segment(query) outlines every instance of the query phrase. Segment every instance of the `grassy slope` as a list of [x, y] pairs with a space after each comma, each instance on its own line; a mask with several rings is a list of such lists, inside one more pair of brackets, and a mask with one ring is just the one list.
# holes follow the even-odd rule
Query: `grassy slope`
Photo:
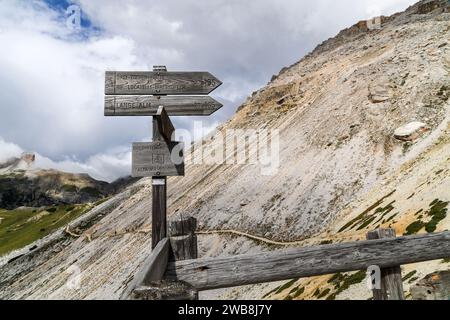
[[0, 209], [0, 256], [12, 251], [23, 247], [47, 235], [77, 218], [92, 207], [88, 204], [82, 205], [63, 205], [38, 209], [33, 208], [10, 210]]

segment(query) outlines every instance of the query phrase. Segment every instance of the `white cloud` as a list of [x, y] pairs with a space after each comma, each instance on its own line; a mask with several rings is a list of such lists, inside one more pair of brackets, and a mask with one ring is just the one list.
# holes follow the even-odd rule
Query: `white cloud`
[[[54, 165], [87, 170], [98, 177], [125, 173], [129, 170], [126, 153], [110, 152], [117, 146], [127, 146], [150, 134], [149, 118], [104, 118], [103, 113], [104, 70], [149, 70], [153, 64], [166, 64], [170, 70], [209, 70], [225, 84], [214, 93], [226, 105], [212, 117], [202, 118], [207, 128], [228, 118], [245, 98], [263, 85], [284, 66], [292, 64], [325, 39], [359, 20], [364, 19], [377, 8], [383, 15], [402, 10], [415, 0], [320, 0], [314, 1], [282, 0], [207, 0], [126, 1], [120, 0], [78, 1], [84, 14], [103, 31], [95, 33], [87, 31], [87, 39], [70, 33], [60, 14], [51, 9], [42, 1], [0, 0], [0, 136], [28, 150], [37, 152], [55, 160]], [[192, 130], [192, 118], [174, 118], [175, 127]]]
[[[126, 176], [130, 174], [131, 162], [131, 147], [116, 147], [102, 154], [97, 154], [90, 157], [84, 162], [74, 159], [69, 158], [59, 161], [54, 161], [49, 158], [37, 153], [33, 169], [54, 169], [65, 172], [74, 173], [86, 173], [96, 179], [111, 182], [120, 177]], [[19, 158], [25, 150], [14, 143], [7, 142], [0, 136], [0, 164], [1, 164], [13, 158]]]
[[0, 164], [5, 162], [10, 159], [16, 157], [22, 153], [23, 151], [20, 147], [15, 144], [4, 141], [0, 136]]

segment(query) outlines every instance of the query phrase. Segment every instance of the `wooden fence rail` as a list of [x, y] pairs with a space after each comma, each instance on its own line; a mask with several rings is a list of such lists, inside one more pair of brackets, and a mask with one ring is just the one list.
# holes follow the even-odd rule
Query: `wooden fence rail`
[[326, 245], [257, 254], [170, 262], [165, 277], [168, 279], [187, 282], [198, 290], [206, 290], [285, 280], [359, 270], [364, 270], [373, 265], [383, 268], [395, 267], [400, 265], [439, 259], [450, 257], [450, 232], [412, 236]]
[[198, 299], [198, 291], [231, 287], [299, 278], [362, 270], [366, 270], [370, 267], [379, 270], [379, 287], [373, 290], [374, 300], [404, 300], [400, 265], [441, 259], [450, 257], [450, 231], [446, 232], [395, 238], [395, 231], [391, 229], [380, 229], [367, 233], [367, 241], [362, 241], [324, 245], [247, 255], [227, 257], [197, 259], [197, 239], [195, 233], [197, 224], [194, 218], [178, 214], [168, 225], [169, 238], [162, 239], [144, 262], [142, 267], [124, 291], [121, 299]]

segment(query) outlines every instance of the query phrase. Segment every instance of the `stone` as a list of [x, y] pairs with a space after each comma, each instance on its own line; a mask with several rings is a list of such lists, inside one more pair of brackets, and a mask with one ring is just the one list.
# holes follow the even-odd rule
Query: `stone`
[[35, 158], [36, 158], [34, 153], [28, 152], [24, 152], [21, 156], [21, 160], [23, 160], [26, 164], [30, 166], [31, 165], [35, 162]]
[[388, 83], [383, 81], [384, 82], [379, 82], [370, 84], [369, 87], [369, 98], [372, 103], [379, 103], [384, 102], [390, 99], [391, 97], [391, 92]]
[[413, 141], [420, 137], [422, 133], [427, 131], [428, 129], [426, 124], [422, 122], [412, 122], [408, 124], [399, 128], [394, 132], [394, 136], [397, 140], [406, 141]]
[[441, 271], [428, 275], [424, 278], [422, 280], [418, 281], [416, 285], [412, 286], [410, 290], [413, 300], [450, 300], [450, 271]]

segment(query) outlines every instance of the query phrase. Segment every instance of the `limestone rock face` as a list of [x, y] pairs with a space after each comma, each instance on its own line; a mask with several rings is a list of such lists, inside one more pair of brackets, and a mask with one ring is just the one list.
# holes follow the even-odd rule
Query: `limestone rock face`
[[448, 7], [448, 1], [444, 0], [429, 0], [420, 4], [417, 11], [418, 14], [426, 14], [431, 12], [439, 8], [445, 8], [446, 6], [447, 5]]
[[394, 134], [395, 138], [402, 141], [413, 141], [417, 139], [423, 132], [427, 131], [427, 126], [425, 123], [419, 122], [412, 122], [408, 124], [397, 129]]
[[29, 166], [31, 166], [35, 161], [36, 157], [34, 153], [28, 152], [26, 152], [22, 154], [21, 159], [23, 161]]

